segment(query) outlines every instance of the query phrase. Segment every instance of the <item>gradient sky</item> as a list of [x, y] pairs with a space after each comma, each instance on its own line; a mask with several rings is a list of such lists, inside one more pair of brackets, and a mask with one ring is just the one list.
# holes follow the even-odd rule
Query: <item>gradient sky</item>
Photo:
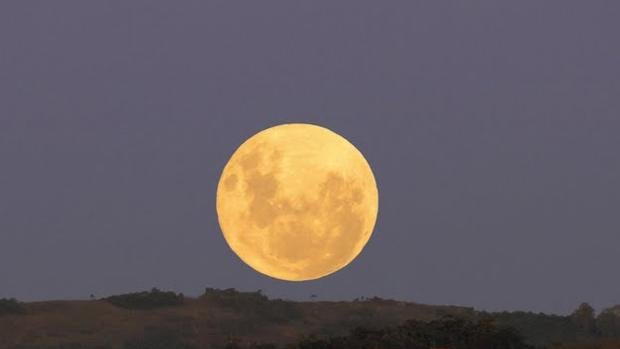
[[[23, 300], [83, 298], [158, 287], [198, 295], [204, 287], [259, 289], [274, 297], [340, 299], [374, 295], [427, 303], [465, 305], [488, 310], [518, 309], [565, 313], [587, 300], [598, 308], [620, 303], [620, 50], [620, 2], [614, 0], [432, 1], [64, 1], [0, 1], [0, 297], [12, 296]], [[229, 250], [218, 228], [214, 207], [217, 179], [228, 157], [242, 141], [263, 128], [286, 122], [310, 122], [330, 128], [354, 142], [373, 166], [380, 190], [380, 211], [375, 233], [360, 257], [345, 269], [317, 282], [285, 283], [255, 273]]]

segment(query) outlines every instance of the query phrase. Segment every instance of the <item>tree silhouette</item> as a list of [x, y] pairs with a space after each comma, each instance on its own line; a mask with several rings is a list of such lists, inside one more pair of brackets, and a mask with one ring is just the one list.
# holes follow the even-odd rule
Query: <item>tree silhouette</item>
[[588, 335], [595, 334], [596, 330], [595, 321], [595, 313], [593, 308], [589, 304], [584, 302], [571, 314], [571, 318], [574, 323], [578, 329]]

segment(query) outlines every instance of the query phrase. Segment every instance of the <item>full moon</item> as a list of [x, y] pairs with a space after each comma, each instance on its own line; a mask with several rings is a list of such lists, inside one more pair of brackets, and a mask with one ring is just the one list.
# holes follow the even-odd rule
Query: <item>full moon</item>
[[246, 140], [233, 154], [223, 170], [218, 184], [216, 203], [219, 223], [225, 239], [230, 247], [244, 262], [257, 271], [277, 279], [292, 281], [301, 281], [317, 279], [338, 271], [355, 259], [371, 237], [378, 212], [378, 192], [375, 179], [370, 166], [360, 151], [343, 137], [325, 128], [309, 124], [283, 124], [263, 130]]

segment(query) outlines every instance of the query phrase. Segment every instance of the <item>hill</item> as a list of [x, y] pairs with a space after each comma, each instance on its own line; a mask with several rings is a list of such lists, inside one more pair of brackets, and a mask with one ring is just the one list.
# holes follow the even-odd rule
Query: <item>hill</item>
[[184, 343], [193, 348], [223, 348], [232, 341], [240, 343], [273, 343], [280, 345], [292, 343], [303, 337], [321, 338], [346, 336], [355, 328], [376, 329], [398, 326], [409, 320], [425, 322], [450, 317], [468, 320], [490, 319], [502, 326], [511, 326], [521, 333], [530, 344], [539, 345], [595, 337], [594, 333], [586, 333], [569, 317], [527, 313], [482, 313], [466, 307], [429, 305], [373, 298], [344, 302], [298, 302], [269, 299], [260, 292], [240, 292], [233, 289], [223, 290], [207, 289], [200, 298], [191, 298], [155, 290], [88, 301], [61, 301], [20, 303], [17, 312], [0, 315], [0, 349], [57, 349], [86, 348], [109, 349], [158, 348], [144, 343], [168, 343], [167, 349], [177, 348], [174, 343]]

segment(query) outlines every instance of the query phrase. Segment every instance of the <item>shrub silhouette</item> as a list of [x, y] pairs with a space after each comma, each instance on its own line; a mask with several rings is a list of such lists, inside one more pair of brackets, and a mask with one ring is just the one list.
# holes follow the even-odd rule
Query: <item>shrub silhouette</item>
[[24, 312], [23, 306], [15, 299], [13, 298], [8, 299], [6, 298], [2, 298], [4, 299], [0, 299], [0, 316], [4, 315], [15, 314], [20, 314]]
[[172, 306], [177, 306], [183, 304], [184, 300], [184, 297], [182, 293], [178, 294], [170, 291], [161, 291], [154, 287], [150, 292], [146, 291], [112, 296], [103, 299], [104, 300], [118, 307], [129, 309], [151, 309]]
[[620, 337], [620, 317], [613, 311], [609, 310], [605, 310], [598, 315], [596, 319], [596, 323], [597, 333], [602, 336], [607, 337]]
[[286, 301], [279, 299], [270, 299], [259, 290], [255, 292], [240, 292], [233, 288], [222, 290], [207, 288], [201, 298], [217, 304], [221, 306], [229, 308], [241, 313], [255, 321], [262, 320], [274, 322], [284, 322], [300, 318], [301, 313], [298, 307], [295, 303]]

